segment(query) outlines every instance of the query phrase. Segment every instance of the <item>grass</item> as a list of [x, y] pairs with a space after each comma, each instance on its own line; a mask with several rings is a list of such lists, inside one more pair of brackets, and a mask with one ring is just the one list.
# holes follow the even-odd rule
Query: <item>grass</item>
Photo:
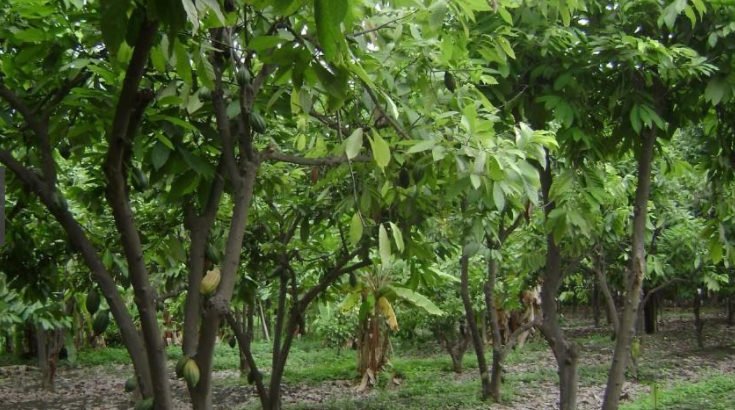
[[[391, 363], [380, 375], [378, 385], [367, 394], [354, 395], [346, 385], [358, 383], [355, 351], [325, 347], [320, 340], [304, 338], [294, 341], [288, 360], [283, 382], [290, 386], [291, 393], [328, 396], [332, 398], [324, 402], [285, 405], [290, 409], [381, 409], [454, 408], [471, 409], [488, 408], [488, 404], [479, 399], [480, 385], [474, 351], [470, 347], [463, 358], [464, 374], [459, 376], [452, 373], [449, 356], [430, 340], [419, 343], [394, 339]], [[655, 392], [622, 405], [622, 410], [663, 409], [704, 409], [723, 410], [733, 408], [731, 403], [735, 403], [735, 375], [716, 375], [703, 373], [703, 378], [695, 383], [667, 384], [660, 383]], [[546, 344], [537, 337], [533, 339], [522, 348], [511, 351], [506, 359], [507, 372], [501, 389], [503, 403], [522, 402], [529, 397], [530, 386], [554, 386], [557, 381], [556, 370]], [[612, 342], [605, 331], [580, 335], [576, 340], [581, 350], [579, 373], [581, 386], [600, 386], [606, 381]], [[644, 352], [638, 374], [643, 383], [651, 384], [663, 377], [678, 360], [667, 349], [666, 337], [659, 335]], [[225, 343], [218, 343], [215, 348], [214, 371], [230, 370], [233, 375], [217, 379], [217, 387], [242, 386], [246, 383], [236, 372], [239, 366], [238, 348], [231, 348]], [[131, 363], [126, 350], [120, 347], [109, 347], [104, 349], [79, 351], [73, 366], [110, 366]], [[263, 341], [255, 341], [252, 347], [260, 369], [267, 379], [270, 372], [271, 358], [270, 345]], [[11, 356], [0, 356], [0, 365], [23, 364], [36, 364], [33, 360], [22, 361]], [[181, 357], [181, 347], [175, 346], [167, 349], [170, 366]], [[708, 356], [726, 360], [731, 352], [715, 350]], [[260, 408], [257, 400], [253, 399], [244, 404], [246, 409]], [[391, 382], [394, 375], [401, 382], [398, 387]], [[488, 348], [486, 357], [490, 362], [492, 354]], [[684, 349], [686, 355], [698, 353]]]
[[661, 390], [654, 388], [651, 394], [634, 402], [621, 405], [621, 410], [653, 410], [660, 409], [675, 410], [696, 409], [719, 410], [731, 410], [735, 401], [735, 375], [712, 375], [694, 383], [680, 384], [669, 389]]

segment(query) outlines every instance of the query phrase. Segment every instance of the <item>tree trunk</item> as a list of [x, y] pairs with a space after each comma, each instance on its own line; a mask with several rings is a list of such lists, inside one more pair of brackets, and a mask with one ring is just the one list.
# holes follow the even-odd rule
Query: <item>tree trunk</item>
[[735, 296], [731, 295], [727, 297], [727, 325], [732, 326], [735, 321], [735, 304], [734, 297]]
[[481, 396], [482, 400], [487, 400], [490, 396], [490, 381], [482, 336], [479, 331], [469, 291], [469, 257], [463, 254], [460, 260], [461, 288], [461, 296], [466, 314], [468, 327], [469, 327], [478, 363], [478, 368], [480, 375], [482, 387]]
[[651, 179], [651, 172], [655, 139], [655, 131], [641, 135], [642, 140], [640, 152], [638, 156], [638, 179], [634, 207], [631, 265], [624, 298], [624, 308], [618, 331], [612, 362], [608, 377], [602, 410], [616, 410], [619, 405], [620, 395], [624, 381], [624, 374], [630, 349], [632, 337], [635, 331], [635, 323], [641, 296], [641, 291], [646, 270], [646, 262], [645, 241], [647, 214], [647, 205], [650, 193]]
[[644, 312], [644, 329], [645, 333], [649, 334], [653, 334], [657, 332], [658, 297], [658, 295], [654, 294], [647, 300], [643, 308]]
[[607, 320], [611, 327], [611, 339], [615, 340], [619, 327], [619, 319], [616, 306], [615, 301], [609, 287], [604, 269], [604, 265], [601, 261], [597, 268], [593, 269], [596, 276], [598, 285], [601, 292], [605, 303], [607, 315]]
[[41, 374], [41, 384], [43, 388], [52, 392], [54, 391], [54, 383], [58, 360], [60, 351], [63, 346], [64, 340], [64, 330], [60, 328], [59, 329], [45, 330], [40, 324], [37, 328], [36, 337], [37, 355], [39, 367]]
[[269, 324], [269, 323], [265, 314], [264, 313], [263, 304], [260, 300], [258, 303], [260, 316], [260, 321], [262, 326], [263, 336], [268, 343], [270, 343], [270, 338], [268, 330]]
[[596, 328], [600, 328], [600, 322], [601, 316], [599, 296], [600, 295], [599, 286], [596, 280], [593, 283], [592, 295], [591, 299], [594, 327]]
[[215, 343], [222, 317], [229, 309], [229, 304], [233, 293], [236, 273], [240, 262], [240, 256], [251, 203], [258, 164], [249, 162], [244, 177], [240, 176], [233, 184], [235, 188], [233, 199], [234, 203], [221, 271], [221, 279], [215, 294], [211, 296], [208, 302], [199, 334], [199, 339], [195, 359], [200, 369], [200, 381], [194, 388], [189, 389], [194, 410], [208, 410], [212, 408], [211, 391], [211, 373]]
[[696, 337], [697, 345], [700, 349], [704, 348], [703, 333], [704, 320], [701, 315], [702, 296], [700, 292], [700, 289], [696, 289], [693, 302], [693, 309], [695, 328], [695, 333]]
[[[579, 353], [577, 345], [573, 341], [567, 340], [559, 324], [556, 298], [563, 278], [563, 273], [561, 269], [561, 250], [550, 232], [547, 236], [546, 264], [543, 273], [543, 280], [541, 288], [541, 308], [543, 316], [541, 327], [541, 332], [552, 350], [556, 360], [558, 369], [560, 392], [559, 409], [564, 410], [571, 410], [576, 409], [576, 404], [578, 381], [577, 366]], [[552, 175], [551, 162], [547, 152], [546, 167], [540, 170], [540, 175], [544, 206], [544, 212], [547, 218], [550, 212], [554, 211], [555, 205], [549, 195], [552, 183]]]
[[[502, 365], [503, 355], [501, 350], [503, 349], [503, 341], [501, 335], [498, 315], [494, 295], [497, 278], [498, 266], [497, 262], [491, 255], [487, 262], [487, 276], [484, 288], [486, 311], [489, 317], [492, 339], [492, 344], [493, 348], [492, 357], [491, 377], [489, 391], [495, 402], [500, 402], [500, 385], [502, 381]], [[488, 248], [493, 250], [499, 248], [492, 241], [488, 240]]]

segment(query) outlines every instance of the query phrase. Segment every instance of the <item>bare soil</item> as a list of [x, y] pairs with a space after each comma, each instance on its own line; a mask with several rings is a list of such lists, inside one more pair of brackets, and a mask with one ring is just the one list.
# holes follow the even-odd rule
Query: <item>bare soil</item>
[[[705, 328], [705, 349], [697, 349], [691, 317], [670, 317], [661, 324], [658, 334], [642, 336], [642, 354], [639, 360], [639, 377], [646, 382], [632, 380], [626, 383], [623, 390], [624, 400], [631, 400], [650, 393], [652, 379], [662, 389], [677, 383], [694, 382], [713, 373], [735, 373], [735, 327], [727, 326], [721, 318], [708, 318]], [[111, 365], [75, 368], [61, 367], [57, 374], [55, 392], [43, 391], [40, 386], [38, 368], [22, 365], [0, 367], [0, 409], [128, 409], [134, 406], [135, 398], [122, 387], [133, 370], [127, 365]], [[284, 385], [284, 404], [299, 404], [318, 409], [322, 403], [358, 396], [354, 388], [357, 382], [353, 380], [334, 380], [317, 385], [295, 384]], [[214, 387], [213, 398], [216, 409], [235, 409], [258, 404], [254, 389], [244, 382], [239, 382], [237, 371], [219, 371], [214, 374]], [[553, 381], [516, 383], [513, 403], [493, 404], [491, 408], [509, 410], [536, 410], [556, 408], [558, 389]], [[612, 352], [611, 344], [587, 336], [600, 333], [600, 329], [594, 329], [589, 326], [575, 326], [566, 330], [581, 342], [580, 368], [600, 369], [608, 366]], [[599, 377], [596, 383], [582, 382], [579, 387], [578, 408], [583, 410], [600, 408], [604, 391], [604, 381]], [[541, 369], [555, 369], [554, 357], [549, 353], [536, 352], [532, 363], [522, 360], [507, 366], [507, 373], [514, 375], [537, 372]], [[171, 362], [170, 376], [174, 392], [176, 409], [190, 409], [184, 383], [176, 379]], [[477, 377], [476, 370], [469, 369], [454, 378], [470, 380]], [[400, 384], [390, 388], [401, 389]]]

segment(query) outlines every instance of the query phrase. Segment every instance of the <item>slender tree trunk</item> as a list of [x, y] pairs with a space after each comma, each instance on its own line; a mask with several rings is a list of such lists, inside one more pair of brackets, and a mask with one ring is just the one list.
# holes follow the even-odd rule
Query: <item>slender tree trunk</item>
[[643, 307], [644, 313], [644, 329], [645, 333], [649, 334], [653, 334], [657, 332], [658, 299], [658, 295], [654, 294], [647, 300]]
[[698, 288], [695, 292], [693, 303], [693, 309], [695, 328], [695, 333], [696, 337], [697, 345], [700, 349], [704, 348], [703, 333], [704, 321], [701, 315], [702, 296]]
[[244, 176], [233, 182], [236, 186], [233, 198], [234, 204], [221, 272], [221, 279], [216, 292], [208, 301], [200, 331], [197, 351], [195, 359], [200, 371], [200, 379], [197, 385], [189, 390], [194, 410], [208, 410], [212, 408], [211, 389], [211, 377], [213, 356], [216, 339], [222, 317], [229, 309], [229, 304], [233, 293], [236, 275], [240, 261], [240, 256], [253, 193], [258, 164], [249, 162]]
[[604, 272], [599, 268], [595, 270], [595, 276], [597, 276], [597, 283], [599, 283], [600, 289], [605, 300], [605, 306], [607, 310], [607, 319], [612, 329], [611, 337], [614, 341], [618, 333], [618, 328], [620, 327], [620, 323], [618, 319], [618, 311], [615, 305], [615, 301], [607, 283], [607, 279]]
[[470, 330], [475, 351], [477, 358], [482, 387], [481, 396], [482, 400], [486, 400], [491, 396], [490, 385], [490, 381], [482, 336], [478, 328], [476, 319], [469, 290], [469, 257], [463, 254], [460, 260], [461, 286], [461, 295], [467, 318], [468, 326]]
[[735, 321], [735, 303], [734, 299], [735, 299], [733, 295], [729, 295], [727, 299], [727, 325], [732, 326]]
[[41, 384], [43, 389], [53, 391], [53, 384], [50, 376], [48, 344], [47, 341], [47, 331], [41, 327], [43, 326], [38, 325], [36, 333], [36, 349], [38, 365], [41, 373]]
[[595, 328], [599, 328], [600, 324], [601, 314], [600, 307], [599, 294], [600, 296], [599, 286], [596, 280], [594, 280], [593, 283], [592, 295], [591, 300], [592, 306], [593, 320]]
[[[566, 339], [558, 321], [558, 309], [556, 299], [563, 277], [563, 273], [561, 269], [561, 254], [559, 246], [550, 232], [547, 236], [547, 244], [546, 261], [541, 289], [541, 308], [543, 316], [541, 327], [541, 332], [552, 350], [556, 360], [558, 369], [560, 392], [559, 409], [564, 410], [572, 410], [576, 408], [578, 381], [577, 367], [579, 352], [576, 343]], [[546, 167], [540, 170], [540, 175], [545, 213], [546, 217], [552, 212], [555, 206], [549, 195], [552, 183], [552, 175], [551, 162], [547, 154]]]
[[262, 302], [258, 302], [260, 317], [260, 321], [262, 326], [263, 334], [264, 337], [267, 342], [270, 343], [270, 338], [268, 330], [268, 321], [264, 312], [263, 306]]
[[647, 215], [647, 205], [650, 194], [651, 176], [655, 138], [655, 131], [641, 135], [642, 140], [640, 152], [638, 156], [638, 179], [634, 207], [631, 265], [624, 298], [624, 306], [616, 341], [611, 367], [608, 378], [602, 409], [607, 410], [616, 410], [619, 405], [620, 395], [624, 381], [624, 374], [627, 364], [632, 337], [635, 331], [635, 321], [640, 303], [641, 293], [646, 267], [645, 239]]
[[[497, 313], [494, 293], [497, 279], [498, 265], [496, 260], [492, 256], [488, 258], [487, 275], [486, 281], [484, 286], [485, 302], [487, 314], [489, 315], [493, 347], [492, 358], [491, 377], [489, 389], [490, 394], [496, 403], [500, 401], [500, 386], [502, 381], [503, 341], [501, 337], [498, 314]], [[493, 249], [498, 248], [490, 241], [488, 241], [488, 248]]]

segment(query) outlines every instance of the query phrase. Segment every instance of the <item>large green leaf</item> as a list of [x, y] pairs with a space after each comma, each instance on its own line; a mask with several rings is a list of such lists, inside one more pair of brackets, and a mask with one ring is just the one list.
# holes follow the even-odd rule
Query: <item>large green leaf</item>
[[382, 265], [385, 268], [389, 267], [391, 262], [391, 247], [387, 232], [384, 226], [380, 223], [379, 230], [379, 239], [378, 243], [379, 247], [379, 253]]
[[363, 143], [363, 132], [362, 128], [357, 128], [352, 133], [346, 140], [345, 152], [348, 159], [352, 159], [356, 157], [359, 153], [362, 147]]
[[389, 286], [390, 290], [392, 290], [398, 298], [408, 302], [432, 315], [444, 315], [444, 312], [430, 300], [425, 296], [410, 289], [401, 287]]
[[370, 139], [374, 159], [379, 167], [384, 170], [389, 163], [391, 158], [390, 148], [388, 144], [377, 132], [373, 132], [373, 138]]
[[101, 18], [100, 25], [103, 39], [107, 48], [111, 52], [110, 54], [115, 55], [120, 45], [125, 38], [128, 19], [127, 14], [131, 0], [100, 0]]
[[314, 12], [316, 24], [318, 40], [327, 60], [335, 62], [340, 60], [340, 55], [345, 46], [344, 36], [341, 30], [341, 24], [346, 15], [348, 4], [348, 0], [314, 0]]

